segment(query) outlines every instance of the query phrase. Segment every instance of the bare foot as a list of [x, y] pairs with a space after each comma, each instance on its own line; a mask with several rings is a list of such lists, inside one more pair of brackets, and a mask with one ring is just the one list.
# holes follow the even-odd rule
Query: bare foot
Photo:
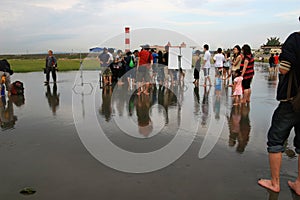
[[288, 184], [291, 189], [298, 195], [300, 195], [300, 182], [294, 181], [296, 182], [288, 181]]
[[280, 192], [280, 186], [278, 185], [273, 185], [271, 181], [272, 180], [261, 179], [257, 181], [259, 182], [258, 183], [260, 186], [270, 190], [274, 192]]

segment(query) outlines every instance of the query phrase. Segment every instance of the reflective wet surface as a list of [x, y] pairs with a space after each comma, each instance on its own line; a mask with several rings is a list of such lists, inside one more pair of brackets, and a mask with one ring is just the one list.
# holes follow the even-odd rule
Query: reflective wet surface
[[[252, 86], [252, 96], [250, 106], [232, 106], [231, 88], [226, 86], [218, 87], [203, 87], [203, 76], [198, 87], [193, 86], [193, 72], [187, 71], [184, 83], [161, 86], [157, 84], [149, 86], [149, 95], [144, 94], [138, 95], [134, 85], [119, 85], [100, 88], [98, 81], [98, 72], [94, 71], [83, 72], [83, 79], [75, 72], [58, 73], [58, 84], [43, 85], [43, 73], [34, 73], [14, 74], [12, 79], [24, 82], [25, 97], [1, 98], [0, 165], [0, 199], [146, 199], [269, 199], [269, 193], [256, 184], [257, 178], [270, 176], [266, 148], [266, 136], [273, 112], [277, 105], [275, 98], [277, 79], [258, 67]], [[192, 138], [192, 143], [179, 159], [163, 168], [152, 172], [136, 174], [118, 171], [98, 161], [82, 141], [83, 137], [77, 130], [77, 121], [94, 119], [112, 143], [122, 149], [136, 154], [151, 152], [163, 148], [175, 139], [179, 132], [183, 132], [177, 145], [185, 144], [185, 140]], [[295, 179], [297, 174], [297, 161], [294, 157], [292, 142], [293, 132], [287, 144], [288, 150], [283, 157], [281, 191], [278, 197], [272, 193], [272, 199], [297, 199], [287, 186], [287, 180]], [[19, 191], [26, 187], [33, 187], [37, 192], [29, 197], [20, 195]], [[86, 124], [88, 130], [90, 125]]]

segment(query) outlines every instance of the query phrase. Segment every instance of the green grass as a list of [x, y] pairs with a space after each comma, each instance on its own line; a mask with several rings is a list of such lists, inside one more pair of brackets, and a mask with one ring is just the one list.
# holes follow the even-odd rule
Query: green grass
[[[31, 72], [42, 71], [45, 66], [45, 59], [11, 59], [7, 61], [10, 63], [10, 64], [13, 71], [16, 72], [22, 73], [23, 72]], [[80, 60], [78, 59], [67, 59], [63, 58], [65, 59], [58, 59], [58, 70], [61, 71], [65, 71], [78, 70], [80, 67]], [[83, 61], [83, 69], [88, 70], [94, 70], [99, 69], [99, 65], [97, 60], [95, 59], [87, 59]]]

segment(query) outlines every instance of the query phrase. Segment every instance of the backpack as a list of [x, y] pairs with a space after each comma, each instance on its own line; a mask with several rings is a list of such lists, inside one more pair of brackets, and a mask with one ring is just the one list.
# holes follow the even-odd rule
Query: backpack
[[[287, 96], [288, 99], [292, 99], [290, 100], [293, 107], [293, 110], [296, 112], [300, 112], [300, 87], [298, 85], [297, 81], [296, 72], [292, 69], [291, 69], [289, 77], [288, 85]], [[297, 92], [296, 96], [291, 98], [292, 86], [293, 82], [295, 84], [293, 85], [297, 88]]]
[[132, 68], [136, 65], [135, 64], [133, 60], [133, 57], [131, 55], [130, 58], [129, 67]]
[[16, 81], [12, 83], [11, 86], [11, 94], [14, 95], [23, 95], [24, 93], [24, 87], [22, 82], [20, 81]]

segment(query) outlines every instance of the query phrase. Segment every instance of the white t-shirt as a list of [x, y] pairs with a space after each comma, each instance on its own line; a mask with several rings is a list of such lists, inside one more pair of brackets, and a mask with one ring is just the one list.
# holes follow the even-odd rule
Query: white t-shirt
[[211, 66], [210, 62], [211, 56], [210, 52], [209, 51], [205, 51], [204, 58], [203, 57], [204, 61], [206, 61], [204, 66], [202, 67], [205, 68], [210, 68]]
[[219, 53], [215, 55], [213, 59], [215, 62], [215, 67], [219, 67], [217, 68], [223, 67], [223, 63], [225, 60], [225, 58], [223, 54], [221, 53]]

